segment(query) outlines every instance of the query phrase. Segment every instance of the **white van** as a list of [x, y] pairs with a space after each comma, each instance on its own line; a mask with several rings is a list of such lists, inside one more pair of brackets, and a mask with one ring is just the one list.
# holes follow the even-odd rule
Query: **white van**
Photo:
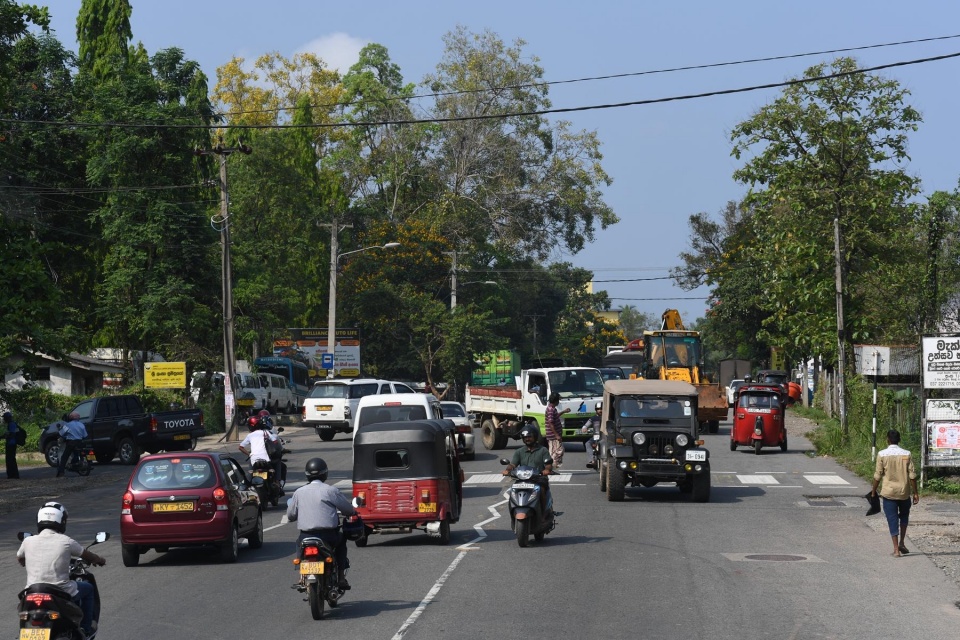
[[284, 377], [277, 374], [267, 373], [258, 373], [257, 375], [266, 394], [266, 408], [273, 413], [293, 413], [297, 406], [297, 400], [293, 391]]
[[359, 403], [364, 396], [383, 394], [416, 394], [415, 390], [403, 383], [377, 379], [364, 378], [360, 379], [337, 379], [319, 382], [315, 384], [309, 396], [304, 401], [301, 411], [302, 425], [314, 428], [322, 441], [331, 441], [336, 433], [351, 433], [354, 429], [354, 418], [357, 414]]
[[430, 419], [434, 420], [443, 418], [442, 408], [439, 400], [431, 394], [415, 393], [417, 394], [387, 394], [366, 396], [360, 400], [353, 435], [363, 427], [367, 425], [388, 422]]

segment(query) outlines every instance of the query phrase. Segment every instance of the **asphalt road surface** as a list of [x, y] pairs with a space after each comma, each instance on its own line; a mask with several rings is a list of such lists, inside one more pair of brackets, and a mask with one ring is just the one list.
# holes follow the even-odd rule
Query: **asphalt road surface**
[[[565, 513], [543, 543], [520, 549], [510, 528], [497, 459], [513, 451], [488, 452], [479, 445], [476, 461], [466, 462], [464, 513], [447, 547], [423, 533], [373, 536], [365, 549], [350, 545], [352, 591], [320, 621], [313, 621], [303, 595], [289, 588], [297, 577], [291, 562], [296, 529], [284, 520], [282, 507], [265, 512], [265, 544], [257, 551], [243, 547], [237, 564], [221, 565], [212, 553], [194, 549], [145, 554], [137, 568], [124, 568], [120, 559], [119, 508], [128, 467], [100, 467], [93, 473], [114, 478], [61, 497], [71, 511], [69, 534], [83, 543], [104, 529], [115, 537], [96, 549], [109, 563], [96, 571], [104, 603], [98, 638], [312, 639], [322, 637], [377, 639], [498, 638], [730, 638], [956, 638], [960, 627], [960, 589], [920, 553], [897, 559], [889, 556], [890, 539], [864, 519], [866, 483], [830, 460], [810, 456], [813, 447], [801, 436], [790, 434], [790, 450], [729, 451], [729, 423], [722, 424], [720, 434], [703, 436], [711, 453], [713, 488], [709, 504], [694, 504], [674, 486], [628, 489], [624, 503], [609, 503], [599, 490], [598, 474], [584, 467], [586, 456], [579, 445], [569, 445], [561, 475], [551, 482], [556, 506]], [[310, 429], [288, 428], [290, 479], [288, 493], [302, 482], [301, 468], [307, 459], [320, 454], [331, 467], [330, 481], [350, 492], [351, 441], [342, 435], [325, 444]], [[8, 603], [0, 635], [16, 637], [14, 602], [25, 575], [14, 559], [18, 530], [33, 530], [37, 504], [0, 516], [0, 601]]]

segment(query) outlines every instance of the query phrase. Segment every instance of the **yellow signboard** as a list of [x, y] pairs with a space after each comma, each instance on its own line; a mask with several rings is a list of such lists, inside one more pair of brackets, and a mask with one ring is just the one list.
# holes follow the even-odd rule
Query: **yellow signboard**
[[778, 370], [786, 370], [785, 353], [783, 347], [771, 347], [771, 369]]
[[149, 362], [144, 364], [144, 386], [148, 388], [165, 388], [182, 389], [186, 388], [186, 362]]

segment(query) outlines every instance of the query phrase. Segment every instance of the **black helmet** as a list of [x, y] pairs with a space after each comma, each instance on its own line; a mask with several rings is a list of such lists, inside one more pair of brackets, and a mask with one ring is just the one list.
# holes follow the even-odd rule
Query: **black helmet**
[[308, 482], [315, 480], [326, 481], [328, 474], [328, 468], [326, 462], [321, 458], [312, 458], [305, 464], [305, 472]]
[[68, 517], [68, 513], [66, 507], [56, 502], [46, 502], [38, 512], [37, 519], [37, 525], [38, 533], [43, 530], [49, 528], [61, 533], [65, 533]]
[[521, 429], [520, 434], [522, 440], [528, 437], [532, 437], [536, 440], [539, 436], [539, 432], [537, 428], [528, 424]]

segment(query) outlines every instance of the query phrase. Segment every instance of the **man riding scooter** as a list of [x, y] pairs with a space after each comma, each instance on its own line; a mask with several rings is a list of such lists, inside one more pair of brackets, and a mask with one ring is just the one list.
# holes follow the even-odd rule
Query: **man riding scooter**
[[[508, 477], [515, 468], [522, 465], [531, 467], [541, 474], [540, 483], [543, 488], [541, 499], [543, 503], [545, 513], [553, 509], [552, 495], [547, 477], [552, 473], [553, 461], [547, 449], [538, 443], [539, 432], [536, 427], [528, 425], [522, 428], [520, 434], [525, 447], [519, 448], [515, 451], [511, 461], [501, 474]], [[561, 515], [560, 512], [554, 512], [554, 515]]]
[[277, 444], [277, 439], [262, 422], [258, 415], [248, 419], [248, 425], [249, 433], [239, 446], [239, 450], [250, 458], [251, 467], [255, 470], [260, 469], [274, 469], [274, 481], [277, 485], [278, 495], [282, 497], [285, 493], [279, 483], [282, 476], [280, 466], [282, 462], [279, 458], [272, 460], [268, 452], [268, 442]]

